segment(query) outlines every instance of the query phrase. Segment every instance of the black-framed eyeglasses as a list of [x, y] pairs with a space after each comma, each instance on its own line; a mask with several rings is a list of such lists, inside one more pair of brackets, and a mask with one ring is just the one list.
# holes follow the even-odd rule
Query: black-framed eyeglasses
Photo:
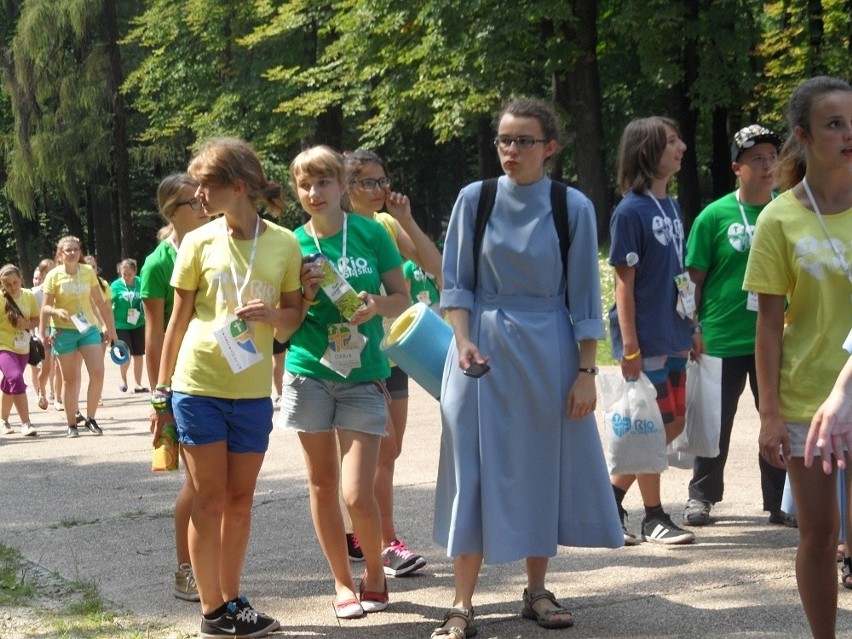
[[373, 190], [377, 188], [385, 189], [390, 186], [391, 182], [390, 178], [386, 177], [383, 177], [378, 179], [368, 178], [350, 181], [350, 184], [357, 184], [366, 190]]
[[201, 210], [202, 206], [200, 200], [196, 198], [191, 199], [186, 201], [178, 202], [176, 204], [176, 208], [183, 205], [189, 205], [192, 210], [197, 211]]
[[530, 149], [537, 143], [547, 143], [549, 140], [541, 139], [537, 139], [532, 136], [521, 136], [513, 137], [506, 135], [499, 135], [494, 138], [494, 145], [501, 149], [501, 150], [508, 151], [513, 143], [520, 149]]

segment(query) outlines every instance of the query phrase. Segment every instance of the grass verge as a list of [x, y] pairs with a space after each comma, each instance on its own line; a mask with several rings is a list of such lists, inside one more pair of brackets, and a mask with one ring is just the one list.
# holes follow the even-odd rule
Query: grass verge
[[0, 619], [0, 637], [8, 639], [187, 639], [197, 635], [168, 628], [162, 625], [142, 622], [120, 612], [102, 597], [97, 584], [90, 580], [66, 581], [59, 576], [40, 569], [22, 557], [16, 549], [0, 542], [0, 608], [9, 612]]

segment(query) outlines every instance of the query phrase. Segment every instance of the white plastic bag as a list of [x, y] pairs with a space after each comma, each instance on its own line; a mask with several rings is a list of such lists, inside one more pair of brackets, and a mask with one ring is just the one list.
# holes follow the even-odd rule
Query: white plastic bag
[[665, 431], [661, 414], [656, 401], [656, 389], [643, 372], [638, 381], [627, 382], [620, 372], [600, 374], [598, 378], [607, 441], [606, 456], [610, 474], [660, 473], [666, 470], [668, 464], [666, 452]]
[[700, 362], [692, 361], [687, 362], [686, 397], [686, 409], [685, 430], [671, 443], [674, 450], [706, 458], [713, 458], [719, 455], [719, 442], [721, 426], [721, 378], [722, 362], [720, 358], [705, 355], [701, 356]]

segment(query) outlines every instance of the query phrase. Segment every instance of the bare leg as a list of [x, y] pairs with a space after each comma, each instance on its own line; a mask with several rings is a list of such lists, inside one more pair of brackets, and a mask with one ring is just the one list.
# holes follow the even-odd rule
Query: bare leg
[[804, 467], [802, 458], [787, 459], [787, 466], [795, 501], [799, 526], [799, 544], [796, 556], [796, 574], [799, 593], [814, 639], [834, 639], [837, 601], [836, 564], [836, 546], [839, 533], [839, 520], [835, 474], [825, 475], [820, 464], [816, 464], [810, 469]]
[[[545, 588], [545, 581], [549, 558], [545, 557], [526, 557], [527, 583], [527, 590], [531, 593]], [[554, 605], [545, 599], [540, 599], [534, 603], [532, 607], [535, 612], [540, 614], [548, 610], [555, 610]], [[554, 622], [562, 622], [569, 623], [573, 621], [573, 615], [568, 613], [557, 615], [553, 615], [550, 619]]]
[[355, 596], [354, 583], [349, 566], [343, 523], [338, 498], [340, 465], [338, 461], [337, 443], [334, 432], [323, 433], [299, 433], [308, 475], [311, 513], [317, 538], [330, 568], [332, 573], [337, 601], [344, 601]]
[[[472, 597], [474, 593], [483, 559], [482, 555], [461, 555], [454, 558], [454, 576], [455, 592], [452, 607], [457, 608], [466, 608], [469, 612], [472, 608]], [[464, 628], [464, 622], [458, 617], [451, 617], [442, 627], [447, 628], [453, 626]]]
[[[89, 377], [89, 383], [87, 393], [86, 417], [94, 418], [96, 415], [98, 404], [101, 398], [104, 378], [104, 354], [100, 345], [90, 345], [80, 347], [79, 352], [86, 366]], [[74, 387], [79, 389], [79, 376]], [[66, 404], [66, 413], [69, 410]]]
[[227, 467], [227, 445], [225, 441], [198, 446], [183, 446], [183, 452], [188, 472], [192, 480], [196, 493], [192, 508], [188, 539], [192, 565], [201, 601], [202, 613], [210, 613], [224, 603], [220, 575], [223, 517], [227, 488], [227, 474], [221, 471]]

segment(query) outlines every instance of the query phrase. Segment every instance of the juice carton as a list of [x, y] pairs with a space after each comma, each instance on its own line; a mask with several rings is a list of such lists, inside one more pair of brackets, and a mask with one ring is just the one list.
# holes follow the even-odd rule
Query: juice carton
[[365, 306], [355, 291], [337, 271], [332, 263], [320, 253], [305, 257], [305, 263], [315, 263], [321, 266], [324, 276], [320, 286], [338, 309], [345, 320], [349, 321], [357, 311]]
[[175, 424], [171, 423], [164, 425], [160, 435], [157, 440], [152, 453], [152, 471], [173, 471], [178, 469], [179, 459], [179, 447], [177, 439], [176, 428]]

